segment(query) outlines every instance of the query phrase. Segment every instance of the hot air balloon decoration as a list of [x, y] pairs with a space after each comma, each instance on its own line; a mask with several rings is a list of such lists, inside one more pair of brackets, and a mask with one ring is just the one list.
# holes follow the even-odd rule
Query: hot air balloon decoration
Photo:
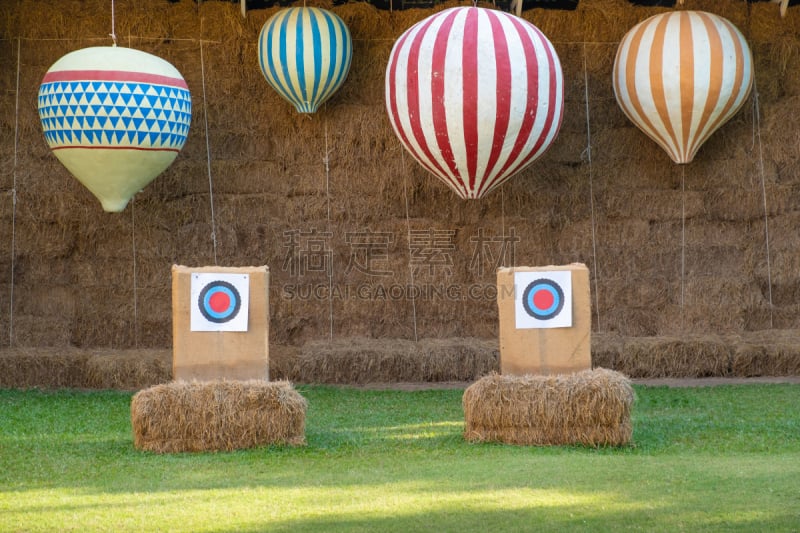
[[402, 34], [391, 51], [385, 78], [386, 105], [391, 125], [402, 144], [423, 167], [446, 184], [463, 199], [478, 199], [500, 185], [541, 156], [556, 138], [563, 116], [564, 86], [561, 65], [552, 44], [533, 24], [505, 12], [474, 7], [457, 7], [444, 10], [421, 21]]
[[337, 15], [327, 10], [313, 7], [292, 7], [280, 11], [267, 20], [261, 29], [258, 51], [260, 68], [268, 83], [285, 99], [294, 105], [299, 113], [313, 113], [337, 91], [346, 79], [352, 61], [352, 40], [348, 27]]
[[740, 31], [726, 19], [713, 14], [697, 11], [679, 11], [656, 15], [634, 26], [623, 38], [618, 49], [613, 70], [613, 85], [616, 98], [623, 111], [632, 122], [664, 149], [676, 164], [690, 163], [703, 143], [741, 108], [749, 94], [753, 81], [752, 57], [747, 43]]
[[69, 53], [54, 63], [45, 75], [38, 92], [38, 109], [46, 140], [54, 154], [71, 173], [99, 199], [105, 212], [123, 211], [131, 197], [169, 166], [185, 143], [191, 120], [191, 96], [184, 78], [170, 63], [156, 56], [137, 50], [115, 46], [86, 48]]

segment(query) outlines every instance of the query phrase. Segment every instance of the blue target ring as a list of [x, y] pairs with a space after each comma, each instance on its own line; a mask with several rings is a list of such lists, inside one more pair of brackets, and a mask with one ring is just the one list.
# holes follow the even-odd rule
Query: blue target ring
[[237, 315], [241, 307], [241, 298], [237, 289], [230, 283], [223, 281], [214, 281], [207, 284], [201, 291], [198, 297], [198, 306], [201, 313], [208, 321], [215, 323], [224, 323], [233, 320]]
[[522, 301], [522, 305], [526, 313], [533, 318], [539, 320], [547, 320], [555, 317], [562, 311], [564, 304], [564, 294], [561, 286], [552, 280], [542, 278], [534, 281], [527, 285], [523, 293]]

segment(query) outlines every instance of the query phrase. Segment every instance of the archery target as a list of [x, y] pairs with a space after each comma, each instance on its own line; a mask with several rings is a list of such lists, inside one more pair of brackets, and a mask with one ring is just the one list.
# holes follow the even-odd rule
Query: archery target
[[543, 272], [518, 272], [514, 274], [515, 312], [516, 329], [572, 327], [572, 296], [571, 271], [557, 271]]
[[247, 331], [249, 298], [249, 276], [245, 274], [193, 273], [191, 280], [191, 310], [190, 325], [191, 331]]

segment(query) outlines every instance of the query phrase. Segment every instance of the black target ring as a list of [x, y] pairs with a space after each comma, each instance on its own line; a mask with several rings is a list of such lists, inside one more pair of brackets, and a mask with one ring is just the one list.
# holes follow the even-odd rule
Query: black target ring
[[[564, 304], [564, 294], [562, 289], [559, 284], [549, 279], [542, 278], [534, 281], [527, 285], [523, 293], [522, 300], [522, 306], [526, 313], [533, 318], [539, 320], [548, 320], [555, 317], [562, 311]], [[545, 291], [546, 295], [552, 298], [552, 303], [546, 307], [540, 307], [537, 303], [537, 296], [541, 291]]]
[[[204, 286], [199, 295], [197, 305], [202, 315], [210, 322], [218, 324], [229, 322], [237, 316], [241, 307], [241, 298], [239, 293], [235, 286], [228, 282], [219, 280], [211, 282]], [[220, 300], [224, 303], [227, 297], [227, 305], [223, 308], [215, 309], [215, 305]]]

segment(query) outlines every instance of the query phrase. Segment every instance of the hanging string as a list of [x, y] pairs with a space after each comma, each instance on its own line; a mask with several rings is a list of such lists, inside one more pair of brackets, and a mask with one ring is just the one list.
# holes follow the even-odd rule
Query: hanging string
[[131, 214], [131, 235], [132, 245], [133, 267], [133, 293], [134, 327], [134, 347], [138, 349], [139, 343], [138, 312], [138, 306], [137, 295], [138, 291], [137, 282], [137, 256], [135, 230], [135, 196], [130, 200]]
[[[325, 179], [327, 210], [327, 233], [331, 235], [331, 208], [329, 184], [329, 176], [330, 172], [329, 163], [329, 156], [330, 154], [328, 140], [327, 117], [324, 120], [324, 128], [325, 154], [323, 160], [325, 171]], [[333, 339], [333, 329], [334, 325], [333, 314], [333, 272], [332, 257], [331, 262], [328, 268], [328, 278], [329, 284], [328, 289], [329, 317], [329, 339]], [[324, 106], [327, 111], [327, 102]]]
[[13, 324], [15, 272], [15, 230], [17, 195], [17, 174], [18, 152], [19, 126], [19, 95], [21, 55], [21, 40], [18, 36], [17, 41], [17, 62], [15, 94], [14, 145], [12, 184], [11, 196], [12, 202], [12, 221], [10, 271], [9, 308], [9, 346], [13, 346]]
[[583, 43], [583, 50], [584, 85], [585, 91], [584, 97], [585, 101], [585, 109], [587, 136], [587, 146], [584, 153], [586, 154], [588, 164], [589, 178], [590, 206], [591, 226], [592, 248], [594, 283], [594, 299], [597, 324], [597, 330], [602, 332], [600, 314], [598, 280], [596, 225], [593, 185], [592, 147], [591, 134], [589, 96], [588, 85], [589, 87], [587, 62], [586, 43]]
[[[409, 248], [409, 255], [411, 248], [411, 226], [410, 221], [409, 206], [407, 176], [405, 162], [405, 155], [403, 150], [401, 150], [401, 167], [403, 174], [405, 208]], [[416, 303], [416, 299], [411, 297], [414, 334], [414, 339], [416, 343], [418, 340], [417, 320]], [[409, 257], [409, 274], [411, 287], [415, 287], [414, 271], [410, 255]]]
[[680, 296], [681, 318], [681, 331], [684, 327], [684, 313], [685, 293], [685, 251], [686, 247], [685, 232], [685, 165], [681, 165], [681, 216], [681, 289]]
[[[207, 167], [209, 186], [209, 195], [211, 218], [211, 234], [213, 249], [214, 264], [217, 265], [217, 245], [215, 221], [214, 203], [213, 194], [213, 183], [211, 166], [210, 143], [209, 138], [208, 115], [208, 110], [206, 93], [203, 42], [204, 41], [200, 40], [200, 48], [201, 70], [204, 116], [205, 136], [207, 156]], [[201, 21], [201, 34], [202, 32], [202, 19]]]
[[504, 194], [505, 184], [503, 184], [500, 189], [501, 197], [501, 229], [502, 237], [501, 246], [502, 256], [499, 258], [500, 262], [497, 266], [508, 266], [505, 264], [506, 260], [506, 255], [507, 249], [505, 235], [506, 237], [505, 228], [505, 215], [504, 198]]
[[115, 4], [114, 0], [111, 0], [111, 32], [110, 36], [113, 41], [113, 46], [116, 47], [117, 45], [117, 39], [115, 31]]
[[755, 75], [754, 76], [753, 88], [754, 96], [754, 138], [757, 130], [759, 162], [764, 213], [765, 243], [767, 268], [770, 328], [773, 328], [773, 304], [771, 274], [770, 247], [768, 220], [768, 212], [763, 155], [763, 149], [760, 124], [760, 110], [759, 95]]

